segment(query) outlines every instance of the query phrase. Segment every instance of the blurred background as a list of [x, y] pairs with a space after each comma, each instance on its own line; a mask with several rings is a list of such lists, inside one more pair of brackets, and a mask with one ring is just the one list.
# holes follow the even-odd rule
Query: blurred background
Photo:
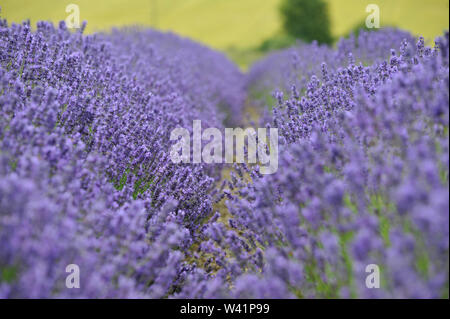
[[[367, 16], [366, 9], [367, 4], [377, 4], [380, 9], [380, 26], [395, 26], [425, 37], [427, 41], [431, 41], [449, 27], [449, 0], [294, 0], [38, 0], [0, 0], [1, 16], [10, 22], [21, 22], [29, 18], [33, 25], [40, 20], [49, 20], [55, 22], [63, 20], [68, 16], [65, 9], [68, 4], [77, 4], [80, 9], [80, 20], [88, 21], [86, 33], [109, 30], [113, 27], [132, 25], [149, 26], [162, 30], [169, 30], [204, 43], [209, 46], [223, 51], [244, 69], [255, 60], [269, 51], [291, 45], [295, 38], [302, 38], [301, 34], [294, 34], [289, 26], [293, 21], [286, 21], [286, 12], [293, 12], [289, 6], [307, 6], [312, 2], [320, 3], [320, 15], [307, 14], [308, 19], [327, 32], [329, 36], [325, 34], [324, 42], [331, 44], [341, 36], [345, 36], [363, 26]], [[306, 23], [305, 19], [294, 17], [294, 23]], [[309, 40], [307, 35], [303, 40]], [[282, 11], [283, 5], [287, 10]]]

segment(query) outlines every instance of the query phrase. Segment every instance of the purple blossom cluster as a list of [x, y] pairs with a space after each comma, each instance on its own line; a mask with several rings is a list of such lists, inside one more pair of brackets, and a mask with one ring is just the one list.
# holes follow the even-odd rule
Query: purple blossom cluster
[[[226, 114], [225, 109], [238, 116], [244, 96], [242, 74], [222, 55], [190, 41], [171, 34], [132, 29], [85, 36], [80, 32], [70, 33], [62, 21], [57, 29], [51, 23], [39, 22], [34, 32], [28, 23], [9, 25], [2, 19], [0, 28], [0, 298], [28, 297], [37, 298], [60, 297], [119, 298], [143, 297], [156, 298], [167, 297], [180, 287], [191, 267], [187, 261], [191, 255], [191, 247], [198, 241], [199, 228], [203, 220], [212, 214], [214, 184], [220, 176], [220, 167], [208, 167], [201, 165], [174, 165], [170, 160], [170, 131], [177, 126], [190, 127], [193, 119], [201, 119], [205, 126], [222, 127], [224, 121], [236, 120]], [[69, 263], [79, 265], [81, 283], [79, 289], [66, 289], [66, 267]]]
[[[413, 298], [448, 298], [449, 270], [449, 33], [438, 39], [432, 49], [403, 31], [389, 30], [365, 33], [339, 41], [335, 49], [315, 44], [298, 46], [272, 55], [255, 65], [246, 77], [221, 54], [174, 34], [130, 28], [86, 36], [68, 31], [63, 22], [57, 27], [41, 21], [34, 32], [28, 22], [10, 25], [0, 19], [0, 298]], [[231, 178], [223, 180], [223, 165], [173, 164], [170, 159], [170, 133], [175, 127], [191, 128], [193, 120], [201, 120], [204, 127], [220, 127], [241, 122], [244, 102], [249, 95], [252, 104], [264, 106], [275, 89], [273, 113], [261, 119], [261, 126], [279, 128], [279, 168], [277, 174], [261, 176], [256, 165], [234, 164], [226, 169]], [[66, 288], [66, 266], [74, 263], [80, 267], [80, 289]], [[381, 282], [379, 290], [366, 287], [366, 265], [379, 265]]]
[[[449, 37], [447, 32], [444, 37], [437, 39], [435, 48], [425, 47], [422, 37], [413, 45], [407, 40], [401, 41], [398, 51], [392, 49], [387, 59], [365, 66], [350, 55], [346, 66], [331, 68], [322, 62], [320, 74], [312, 75], [305, 87], [291, 86], [291, 95], [285, 98], [281, 92], [276, 95], [277, 101], [269, 127], [278, 127], [280, 134], [279, 169], [277, 174], [262, 177], [252, 176], [252, 183], [236, 182], [238, 191], [230, 194], [226, 204], [230, 213], [228, 229], [219, 223], [210, 225], [210, 247], [216, 247], [217, 259], [226, 264], [228, 278], [232, 278], [231, 293], [233, 297], [264, 298], [448, 298], [449, 265]], [[380, 271], [380, 289], [372, 289], [366, 285], [366, 266], [376, 264]], [[222, 287], [214, 281], [208, 287]], [[231, 252], [233, 257], [221, 258]]]
[[324, 45], [320, 45], [316, 42], [309, 44], [299, 42], [294, 46], [288, 49], [274, 52], [254, 65], [251, 69], [246, 79], [246, 86], [252, 99], [252, 103], [263, 108], [270, 107], [274, 101], [273, 92], [280, 91], [289, 94], [291, 86], [295, 85], [299, 90], [306, 87], [311, 76], [320, 74], [322, 63], [326, 63], [329, 70], [335, 70], [340, 67], [348, 66], [350, 54], [356, 62], [363, 62], [366, 66], [389, 57], [390, 49], [398, 49], [404, 39], [411, 44], [415, 43], [414, 38], [407, 32], [395, 29], [386, 28], [376, 32], [360, 32], [356, 38], [353, 33], [347, 38], [341, 38], [336, 45], [336, 50]]

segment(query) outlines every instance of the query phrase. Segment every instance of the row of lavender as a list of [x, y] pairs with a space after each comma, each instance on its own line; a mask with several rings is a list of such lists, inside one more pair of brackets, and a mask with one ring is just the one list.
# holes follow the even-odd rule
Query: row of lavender
[[[234, 66], [219, 54], [176, 36], [152, 31], [128, 30], [90, 36], [69, 33], [62, 23], [58, 29], [41, 22], [33, 33], [28, 24], [10, 26], [0, 21], [0, 297], [241, 297], [441, 297], [448, 286], [448, 107], [448, 35], [440, 39], [437, 47], [431, 50], [402, 31], [363, 33], [356, 39], [341, 40], [336, 50], [307, 44], [275, 55], [257, 64], [245, 81], [250, 93], [278, 89], [292, 94], [288, 99], [277, 93], [278, 104], [266, 125], [279, 127], [281, 138], [279, 173], [262, 177], [244, 165], [236, 166], [228, 189], [224, 190], [230, 216], [213, 212], [215, 187], [221, 167], [172, 165], [168, 157], [170, 129], [179, 126], [190, 128], [194, 119], [201, 119], [204, 126], [222, 127], [223, 123], [235, 123], [241, 118], [244, 79]], [[381, 268], [382, 289], [366, 289], [365, 267], [372, 263]], [[78, 264], [81, 271], [81, 289], [65, 288], [66, 265]]]
[[[34, 32], [28, 23], [9, 25], [2, 19], [0, 28], [0, 298], [29, 297], [142, 297], [159, 298], [169, 296], [182, 285], [185, 276], [195, 269], [186, 262], [191, 257], [191, 248], [198, 240], [199, 226], [212, 212], [213, 201], [211, 191], [220, 175], [220, 167], [206, 167], [202, 165], [173, 165], [169, 158], [170, 132], [175, 126], [192, 127], [192, 119], [201, 119], [204, 126], [222, 127], [222, 122], [235, 119], [218, 109], [232, 109], [229, 113], [238, 116], [243, 99], [242, 76], [235, 66], [222, 55], [185, 39], [152, 31], [126, 30], [88, 36], [69, 32], [62, 22], [57, 29], [50, 23], [40, 22]], [[66, 267], [72, 263], [80, 267], [80, 289], [66, 289]]]
[[252, 99], [252, 104], [262, 107], [272, 106], [275, 101], [272, 96], [275, 91], [283, 92], [288, 94], [293, 84], [303, 93], [311, 77], [321, 73], [321, 63], [326, 63], [328, 70], [334, 70], [347, 64], [350, 55], [358, 62], [368, 65], [382, 61], [389, 57], [390, 49], [399, 49], [401, 42], [406, 39], [410, 44], [414, 42], [414, 37], [407, 32], [396, 29], [385, 28], [380, 32], [361, 32], [356, 38], [353, 33], [347, 38], [341, 38], [336, 45], [336, 50], [324, 45], [318, 45], [316, 41], [309, 45], [301, 42], [288, 49], [273, 52], [267, 57], [255, 63], [246, 78], [246, 87]]
[[[449, 38], [447, 33], [436, 41], [435, 48], [425, 47], [423, 38], [414, 43], [410, 37], [401, 32], [388, 30], [374, 33], [362, 33], [358, 46], [342, 40], [336, 52], [313, 44], [279, 53], [258, 64], [252, 74], [258, 74], [249, 85], [279, 85], [282, 90], [274, 96], [277, 102], [267, 125], [280, 128], [279, 170], [276, 174], [262, 177], [252, 175], [253, 183], [245, 183], [245, 173], [238, 166], [227, 194], [227, 205], [231, 216], [226, 226], [219, 221], [208, 225], [208, 238], [202, 246], [204, 251], [215, 256], [215, 262], [223, 266], [218, 275], [207, 284], [201, 282], [200, 276], [191, 277], [192, 286], [188, 294], [179, 296], [230, 296], [224, 288], [229, 282], [232, 297], [281, 298], [299, 297], [314, 298], [335, 297], [378, 298], [435, 298], [448, 297], [449, 269]], [[373, 289], [366, 283], [368, 265], [375, 265], [380, 271], [380, 289]], [[289, 65], [291, 52], [297, 55], [290, 70], [274, 68], [273, 59], [282, 67]], [[385, 50], [384, 45], [398, 39], [397, 50]], [[347, 61], [341, 62], [338, 56], [353, 46], [353, 54], [346, 53]], [[291, 81], [290, 94], [285, 98], [286, 81]], [[370, 60], [364, 64], [355, 59]]]

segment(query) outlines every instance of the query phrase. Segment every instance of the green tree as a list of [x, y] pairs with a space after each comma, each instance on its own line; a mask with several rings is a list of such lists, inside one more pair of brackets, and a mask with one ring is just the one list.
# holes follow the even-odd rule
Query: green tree
[[285, 30], [290, 36], [309, 42], [316, 40], [320, 43], [331, 44], [333, 40], [330, 31], [330, 23], [327, 4], [322, 0], [283, 0], [281, 4], [280, 10]]

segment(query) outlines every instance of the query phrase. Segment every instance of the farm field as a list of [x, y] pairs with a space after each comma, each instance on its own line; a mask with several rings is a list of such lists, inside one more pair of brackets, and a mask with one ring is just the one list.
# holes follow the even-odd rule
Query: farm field
[[[0, 299], [411, 299], [449, 299], [449, 60], [448, 1], [385, 1], [380, 1], [382, 23], [396, 25], [343, 37], [364, 18], [366, 1], [329, 1], [334, 42], [298, 41], [288, 47], [264, 52], [257, 49], [263, 39], [282, 37], [277, 1], [182, 0], [121, 2], [115, 1], [78, 1], [82, 19], [89, 20], [89, 27], [72, 30], [63, 20], [66, 1], [2, 1], [0, 16]], [[140, 28], [121, 28], [132, 23]], [[29, 18], [31, 22], [11, 23]]]
[[[160, 29], [173, 31], [204, 43], [214, 48], [225, 50], [230, 48], [247, 49], [258, 45], [264, 40], [277, 34], [281, 29], [278, 7], [280, 0], [166, 0], [134, 0], [130, 1], [112, 0], [99, 0], [95, 1], [85, 0], [72, 1], [66, 0], [45, 0], [39, 1], [17, 0], [2, 0], [1, 5], [3, 11], [2, 15], [12, 22], [19, 22], [29, 18], [33, 22], [40, 20], [60, 21], [65, 19], [66, 15], [64, 9], [69, 3], [77, 3], [80, 7], [81, 19], [89, 22], [87, 28], [87, 33], [133, 24], [138, 24], [146, 26], [155, 26]], [[422, 0], [328, 0], [331, 19], [333, 36], [338, 37], [346, 34], [366, 17], [365, 8], [369, 3], [378, 3], [381, 11], [381, 24], [395, 26], [432, 40], [442, 32], [449, 24], [448, 12], [449, 8], [449, 0], [429, 0], [425, 7]]]

